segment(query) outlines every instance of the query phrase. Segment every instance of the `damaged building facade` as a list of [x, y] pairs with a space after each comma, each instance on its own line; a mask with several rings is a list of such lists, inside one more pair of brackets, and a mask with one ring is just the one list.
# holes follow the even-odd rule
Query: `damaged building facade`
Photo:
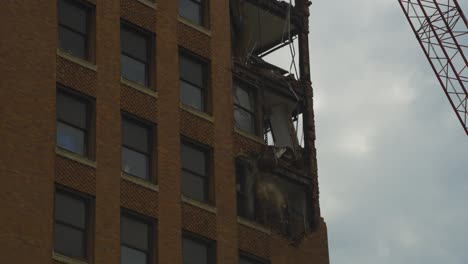
[[190, 264], [276, 264], [329, 263], [327, 228], [320, 211], [312, 89], [309, 65], [309, 0], [41, 0], [33, 5], [27, 1], [5, 1], [0, 12], [2, 43], [0, 106], [2, 125], [0, 129], [0, 207], [4, 211], [0, 223], [0, 263], [135, 264], [177, 263]]
[[[296, 1], [296, 5], [282, 1], [242, 0], [231, 0], [230, 4], [231, 12], [231, 37], [233, 60], [234, 127], [241, 132], [264, 139], [264, 144], [258, 149], [239, 154], [236, 158], [236, 171], [238, 196], [237, 203], [238, 212], [240, 216], [268, 227], [289, 239], [293, 245], [300, 245], [301, 241], [316, 230], [321, 221], [318, 200], [318, 192], [313, 109], [312, 100], [312, 90], [309, 69], [308, 36], [308, 8], [311, 2], [307, 1]], [[292, 52], [285, 59], [291, 60], [290, 72], [285, 70], [264, 60], [267, 55], [274, 56], [278, 51], [287, 48]], [[300, 48], [296, 59], [295, 44]], [[298, 71], [295, 60], [300, 60]], [[299, 127], [299, 116], [302, 122]]]

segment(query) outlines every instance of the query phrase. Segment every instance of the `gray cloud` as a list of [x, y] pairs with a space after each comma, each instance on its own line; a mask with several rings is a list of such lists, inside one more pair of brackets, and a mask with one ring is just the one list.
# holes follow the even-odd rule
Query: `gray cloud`
[[[328, 224], [331, 263], [338, 264], [443, 263], [468, 264], [468, 252], [466, 248], [468, 240], [468, 212], [466, 202], [468, 198], [468, 141], [420, 48], [396, 0], [355, 0], [351, 1], [314, 1], [311, 10], [310, 42], [311, 50], [311, 68], [314, 84], [319, 172], [322, 213]], [[288, 51], [284, 51], [276, 54], [271, 60], [287, 68]], [[468, 3], [463, 3], [463, 7], [468, 13]]]

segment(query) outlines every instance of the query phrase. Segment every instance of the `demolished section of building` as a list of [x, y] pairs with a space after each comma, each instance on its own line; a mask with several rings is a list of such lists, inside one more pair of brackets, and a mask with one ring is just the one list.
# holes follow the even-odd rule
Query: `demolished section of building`
[[[298, 0], [294, 6], [291, 1], [261, 0], [230, 0], [234, 90], [234, 118], [236, 129], [254, 136], [263, 137], [265, 142], [260, 152], [244, 153], [236, 158], [236, 168], [239, 216], [266, 226], [290, 239], [297, 244], [315, 228], [319, 216], [317, 174], [316, 174], [312, 101], [312, 94], [309, 73], [307, 41], [308, 27], [304, 23], [310, 1]], [[264, 57], [274, 53], [283, 48], [292, 50], [288, 60], [292, 61], [289, 71], [267, 62]], [[295, 58], [294, 41], [299, 41], [299, 57]], [[305, 137], [305, 145], [298, 140], [298, 134]], [[304, 124], [299, 125], [300, 116], [304, 116]], [[301, 73], [295, 68], [298, 60]]]

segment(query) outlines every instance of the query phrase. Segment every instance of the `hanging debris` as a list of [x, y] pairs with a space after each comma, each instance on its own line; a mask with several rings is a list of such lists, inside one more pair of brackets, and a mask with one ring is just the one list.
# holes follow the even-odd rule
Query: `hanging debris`
[[[298, 141], [298, 126], [293, 124], [304, 109], [305, 96], [301, 81], [297, 79], [298, 75], [294, 62], [295, 50], [291, 49], [291, 67], [288, 71], [267, 62], [261, 56], [274, 52], [280, 47], [291, 44], [298, 32], [300, 19], [294, 7], [283, 1], [265, 0], [230, 0], [231, 11], [234, 91], [234, 116], [236, 128], [254, 136], [264, 137], [265, 143], [261, 152], [248, 154], [237, 158], [236, 163], [237, 190], [238, 196], [237, 204], [239, 216], [261, 224], [289, 238], [294, 244], [298, 244], [313, 229], [314, 215], [311, 196], [313, 183], [304, 160], [304, 150]], [[294, 74], [290, 73], [293, 68]]]

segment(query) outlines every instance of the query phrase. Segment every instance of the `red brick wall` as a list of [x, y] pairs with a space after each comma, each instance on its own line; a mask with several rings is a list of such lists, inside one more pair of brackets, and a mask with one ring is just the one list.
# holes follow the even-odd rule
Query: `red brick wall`
[[121, 180], [121, 185], [120, 200], [121, 206], [125, 208], [141, 214], [146, 215], [157, 220], [158, 216], [158, 192], [128, 181], [124, 179]]
[[151, 96], [141, 92], [135, 89], [122, 84], [121, 87], [121, 106], [122, 110], [146, 120], [152, 123], [157, 123], [158, 107], [157, 98]]
[[52, 215], [55, 148], [55, 103], [56, 61], [56, 8], [53, 1], [39, 0], [34, 2], [23, 0], [2, 2], [0, 10], [0, 33], [1, 37], [0, 52], [0, 76], [0, 166], [0, 263], [50, 263], [52, 248]]
[[[0, 187], [0, 263], [59, 263], [52, 261], [53, 193], [55, 184], [60, 184], [95, 197], [94, 242], [94, 263], [120, 263], [120, 213], [122, 207], [158, 220], [155, 232], [158, 263], [181, 263], [181, 238], [183, 229], [216, 241], [217, 263], [237, 264], [239, 249], [269, 260], [274, 264], [299, 263], [328, 264], [328, 249], [325, 223], [321, 222], [317, 230], [296, 248], [279, 235], [265, 233], [238, 223], [236, 212], [236, 197], [234, 167], [234, 155], [261, 150], [261, 144], [234, 132], [233, 124], [230, 32], [228, 1], [210, 1], [210, 33], [206, 34], [179, 21], [177, 13], [177, 1], [157, 1], [157, 10], [134, 0], [104, 0], [88, 1], [96, 4], [96, 71], [90, 69], [57, 55], [56, 36], [57, 27], [55, 1], [38, 0], [33, 6], [29, 1], [5, 1], [0, 11], [0, 27], [2, 38], [0, 67], [1, 71], [0, 106], [1, 123], [0, 130], [0, 173], [2, 180]], [[88, 166], [55, 153], [55, 105], [56, 83], [60, 83], [96, 99], [96, 131], [95, 154], [96, 168]], [[157, 191], [121, 178], [121, 142], [120, 119], [123, 110], [156, 125], [155, 174], [159, 187]], [[120, 83], [120, 19], [125, 19], [155, 34], [155, 88], [157, 98]], [[212, 148], [216, 214], [182, 201], [180, 187], [180, 139], [182, 135]], [[179, 107], [178, 52], [180, 46], [210, 61], [211, 122]]]
[[57, 82], [63, 85], [76, 90], [84, 94], [94, 97], [96, 96], [96, 72], [90, 69], [86, 68], [68, 60], [57, 55], [57, 73], [56, 71], [57, 78]]
[[55, 159], [55, 181], [60, 184], [70, 187], [80, 192], [94, 196], [96, 192], [96, 172], [95, 168], [88, 166], [61, 156], [57, 155]]
[[122, 19], [126, 20], [147, 30], [151, 32], [155, 32], [156, 28], [156, 23], [157, 13], [154, 9], [149, 7], [138, 1], [132, 0], [121, 0], [120, 12]]

